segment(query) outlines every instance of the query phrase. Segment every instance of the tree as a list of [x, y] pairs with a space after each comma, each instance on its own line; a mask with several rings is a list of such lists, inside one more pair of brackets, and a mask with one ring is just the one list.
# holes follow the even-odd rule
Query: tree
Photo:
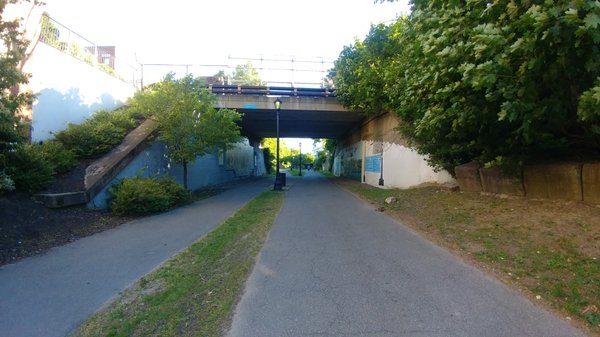
[[[263, 149], [263, 154], [266, 168], [267, 172], [272, 172], [276, 169], [276, 164], [277, 144], [276, 146], [277, 138], [264, 138], [261, 142], [261, 146]], [[280, 165], [283, 161], [282, 159], [290, 154], [290, 150], [283, 139], [280, 139]]]
[[18, 144], [24, 143], [27, 139], [26, 134], [27, 125], [20, 116], [20, 109], [27, 104], [31, 103], [34, 95], [27, 93], [19, 93], [18, 89], [20, 84], [28, 83], [29, 75], [21, 71], [21, 65], [26, 56], [27, 47], [29, 42], [24, 38], [23, 33], [19, 28], [21, 18], [11, 21], [4, 20], [4, 12], [7, 4], [16, 4], [22, 2], [15, 0], [10, 1], [0, 1], [0, 38], [3, 43], [0, 47], [0, 71], [1, 75], [0, 82], [0, 191], [4, 190], [3, 186], [11, 187], [12, 178], [6, 175], [5, 171], [9, 162], [8, 158]]
[[322, 145], [322, 150], [317, 151], [317, 156], [314, 160], [314, 164], [317, 169], [321, 169], [324, 164], [328, 162], [330, 167], [324, 168], [331, 173], [333, 166], [333, 157], [335, 153], [337, 142], [335, 139], [313, 139], [313, 146], [317, 148]]
[[202, 82], [189, 75], [177, 80], [171, 72], [160, 82], [143, 92], [138, 93], [134, 99], [134, 106], [144, 111], [151, 110], [159, 123], [159, 139], [165, 143], [168, 157], [178, 163], [182, 164], [184, 171], [184, 187], [188, 189], [187, 172], [187, 164], [198, 156], [203, 155], [216, 148], [224, 150], [241, 139], [239, 123], [242, 115], [234, 110], [226, 109], [217, 110], [214, 108], [216, 97], [207, 90]]
[[249, 60], [245, 65], [237, 65], [235, 70], [232, 76], [234, 84], [252, 86], [260, 86], [264, 85], [257, 71]]
[[[554, 1], [518, 2], [506, 0], [490, 1], [472, 1], [414, 0], [411, 17], [401, 18], [387, 29], [374, 26], [364, 42], [348, 48], [336, 63], [336, 87], [346, 105], [358, 107], [366, 102], [373, 113], [392, 110], [402, 118], [401, 130], [436, 168], [445, 168], [452, 172], [454, 166], [474, 160], [486, 165], [516, 168], [527, 162], [545, 158], [600, 157], [600, 82], [598, 70], [600, 66], [600, 6], [597, 1]], [[374, 105], [368, 94], [372, 86], [384, 92], [374, 103], [384, 100], [380, 107]], [[376, 73], [383, 74], [383, 83], [372, 75], [371, 67], [379, 68]], [[363, 45], [372, 45], [372, 52], [362, 51]]]

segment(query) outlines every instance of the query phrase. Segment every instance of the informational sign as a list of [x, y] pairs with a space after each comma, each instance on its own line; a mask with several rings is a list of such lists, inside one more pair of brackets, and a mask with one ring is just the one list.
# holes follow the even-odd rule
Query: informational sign
[[372, 156], [367, 156], [365, 159], [365, 170], [368, 172], [375, 172], [379, 173], [381, 170], [381, 155], [374, 155]]

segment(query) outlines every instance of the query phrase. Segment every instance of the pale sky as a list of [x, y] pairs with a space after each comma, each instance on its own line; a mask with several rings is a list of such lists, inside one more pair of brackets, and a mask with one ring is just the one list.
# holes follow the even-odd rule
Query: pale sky
[[[336, 59], [344, 46], [354, 43], [355, 38], [363, 39], [368, 32], [370, 25], [394, 20], [398, 15], [409, 11], [408, 0], [376, 4], [371, 0], [304, 0], [300, 1], [278, 0], [216, 0], [212, 1], [196, 0], [102, 0], [46, 0], [46, 10], [52, 18], [98, 45], [116, 45], [116, 57], [135, 65], [134, 54], [139, 63], [227, 64], [231, 66], [245, 61], [233, 60], [228, 57], [244, 57], [319, 60], [330, 63]], [[261, 71], [262, 80], [319, 82], [323, 74], [316, 72], [275, 72]], [[146, 84], [154, 71], [159, 78], [171, 69], [165, 67], [145, 67], [144, 74]], [[218, 68], [189, 68], [196, 76], [216, 74]], [[293, 68], [312, 67], [330, 68], [331, 64], [319, 65], [295, 63]], [[312, 146], [312, 140], [303, 140], [303, 152], [308, 152]], [[278, 67], [289, 68], [291, 63], [276, 63]], [[288, 146], [297, 148], [297, 142], [286, 140]], [[260, 67], [261, 61], [253, 61], [253, 66]], [[274, 66], [264, 63], [265, 68]]]

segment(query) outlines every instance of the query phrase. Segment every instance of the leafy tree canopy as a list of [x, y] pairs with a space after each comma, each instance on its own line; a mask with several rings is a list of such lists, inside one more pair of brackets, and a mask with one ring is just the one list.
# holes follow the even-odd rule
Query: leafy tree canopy
[[[7, 5], [30, 1], [9, 0], [11, 1], [0, 1], [0, 39], [2, 43], [0, 47], [0, 158], [0, 178], [7, 183], [0, 182], [0, 191], [6, 186], [12, 184], [12, 179], [4, 173], [8, 163], [8, 157], [15, 146], [26, 141], [26, 125], [19, 114], [21, 108], [33, 100], [33, 95], [25, 93], [19, 93], [18, 85], [28, 83], [29, 75], [22, 72], [20, 66], [26, 56], [26, 50], [29, 42], [24, 37], [19, 27], [21, 19], [7, 21], [4, 16], [4, 12]], [[34, 5], [39, 4], [33, 0]]]
[[233, 83], [238, 85], [259, 86], [264, 85], [257, 70], [249, 60], [245, 65], [237, 65], [235, 70], [232, 75]]
[[456, 165], [473, 160], [489, 165], [517, 167], [527, 161], [542, 159], [547, 156], [557, 158], [572, 156], [600, 157], [600, 1], [552, 1], [472, 0], [466, 1], [414, 0], [411, 16], [401, 18], [390, 26], [374, 26], [366, 39], [345, 48], [336, 62], [334, 71], [338, 97], [347, 105], [368, 114], [375, 114], [390, 110], [396, 112], [403, 121], [401, 128], [405, 136], [412, 140], [420, 152], [428, 154], [434, 167], [451, 169]]
[[214, 108], [216, 97], [206, 89], [203, 82], [188, 75], [180, 79], [175, 79], [174, 74], [170, 73], [160, 82], [141, 92], [137, 93], [132, 101], [133, 107], [145, 112], [151, 111], [160, 124], [159, 139], [166, 144], [167, 156], [184, 167], [184, 185], [187, 189], [187, 163], [204, 154], [216, 148], [225, 150], [241, 139], [239, 123], [242, 115], [235, 110], [225, 109], [218, 110]]

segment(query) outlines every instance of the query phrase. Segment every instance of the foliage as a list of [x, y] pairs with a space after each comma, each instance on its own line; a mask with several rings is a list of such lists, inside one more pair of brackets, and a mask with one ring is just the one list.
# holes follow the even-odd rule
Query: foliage
[[160, 82], [140, 93], [135, 96], [133, 109], [154, 115], [160, 125], [159, 139], [165, 143], [167, 151], [167, 156], [184, 167], [184, 185], [187, 189], [187, 163], [215, 148], [226, 149], [241, 139], [239, 123], [242, 115], [234, 110], [224, 109], [218, 110], [214, 108], [216, 97], [205, 88], [203, 82], [188, 75], [180, 79], [175, 79], [174, 74], [170, 73]]
[[56, 174], [60, 174], [68, 171], [77, 163], [73, 152], [65, 148], [61, 143], [54, 141], [49, 141], [41, 144], [19, 144], [14, 151], [10, 153], [9, 158], [11, 165], [7, 168], [8, 178], [14, 181], [14, 187], [19, 190], [32, 192], [42, 190], [48, 186], [53, 181]]
[[19, 114], [22, 107], [32, 102], [33, 96], [27, 93], [18, 93], [18, 85], [28, 83], [29, 75], [21, 71], [20, 66], [25, 58], [25, 54], [28, 43], [24, 38], [22, 33], [19, 29], [20, 20], [8, 21], [2, 19], [2, 15], [7, 4], [17, 4], [21, 1], [4, 1], [0, 2], [0, 39], [3, 43], [0, 47], [0, 73], [2, 74], [0, 78], [0, 171], [4, 171], [8, 164], [8, 155], [14, 150], [16, 145], [25, 141], [25, 137], [27, 126], [24, 122]]
[[234, 72], [232, 76], [234, 84], [240, 85], [255, 86], [259, 86], [264, 85], [257, 71], [249, 60], [246, 65], [237, 65]]
[[[317, 156], [314, 163], [315, 169], [320, 170], [324, 169], [326, 171], [331, 172], [333, 168], [333, 157], [336, 151], [337, 141], [334, 139], [314, 139], [314, 146], [317, 147], [322, 146], [322, 150], [317, 151]], [[325, 163], [329, 163], [328, 167], [324, 168], [323, 166]]]
[[15, 184], [12, 178], [3, 171], [0, 171], [0, 194], [11, 191], [15, 189]]
[[386, 85], [384, 73], [389, 66], [393, 56], [397, 54], [399, 46], [391, 42], [393, 27], [380, 24], [371, 28], [370, 32], [363, 42], [357, 40], [354, 45], [344, 47], [339, 57], [335, 62], [335, 69], [328, 75], [335, 78], [336, 97], [343, 103], [352, 109], [368, 115], [376, 115], [388, 109], [388, 100], [384, 90]]
[[314, 164], [315, 159], [313, 155], [312, 154], [304, 153], [303, 153], [300, 158], [300, 154], [298, 150], [292, 149], [291, 154], [283, 158], [282, 161], [283, 162], [288, 166], [293, 168], [294, 167], [298, 167], [301, 159], [301, 161], [303, 165]]
[[50, 166], [54, 174], [61, 174], [68, 171], [77, 164], [76, 156], [73, 151], [69, 150], [61, 143], [52, 139], [51, 141], [47, 141], [41, 144], [33, 144], [32, 147], [41, 153], [44, 159]]
[[274, 167], [273, 163], [276, 158], [275, 159], [275, 154], [271, 153], [271, 149], [269, 148], [264, 148], [262, 149], [263, 153], [263, 158], [265, 167], [267, 174], [272, 174], [270, 173], [274, 172]]
[[115, 111], [98, 111], [90, 118], [80, 124], [69, 124], [66, 129], [55, 134], [55, 138], [79, 158], [95, 158], [109, 151], [122, 142], [128, 131], [135, 127], [137, 123], [131, 114], [132, 110], [124, 109], [120, 109]]
[[15, 186], [17, 190], [34, 192], [42, 190], [48, 186], [53, 181], [55, 172], [53, 163], [49, 162], [43, 151], [41, 146], [37, 145], [18, 145], [15, 151], [10, 154], [10, 161], [11, 165], [8, 168], [8, 173], [14, 182]]
[[191, 197], [189, 192], [172, 180], [167, 178], [143, 178], [139, 176], [132, 178], [126, 178], [116, 185], [111, 189], [111, 201], [110, 206], [112, 211], [118, 215], [145, 215], [165, 211], [188, 201]]
[[[276, 168], [277, 143], [277, 138], [264, 138], [261, 142], [261, 146], [264, 152], [268, 151], [271, 155], [269, 161], [265, 155], [265, 163], [268, 172], [274, 172]], [[287, 146], [284, 139], [280, 139], [279, 151], [280, 159], [280, 166], [282, 163], [282, 158], [289, 156], [291, 154], [291, 150]]]
[[600, 80], [597, 75], [600, 64], [600, 4], [596, 1], [551, 1], [519, 2], [500, 0], [492, 2], [473, 0], [464, 2], [414, 0], [411, 17], [402, 17], [388, 27], [374, 26], [365, 41], [345, 48], [336, 63], [335, 76], [338, 97], [347, 105], [370, 114], [391, 110], [396, 112], [403, 121], [401, 130], [436, 167], [452, 170], [455, 165], [474, 160], [490, 166], [516, 167], [526, 162], [544, 157], [599, 156], [600, 142]]

